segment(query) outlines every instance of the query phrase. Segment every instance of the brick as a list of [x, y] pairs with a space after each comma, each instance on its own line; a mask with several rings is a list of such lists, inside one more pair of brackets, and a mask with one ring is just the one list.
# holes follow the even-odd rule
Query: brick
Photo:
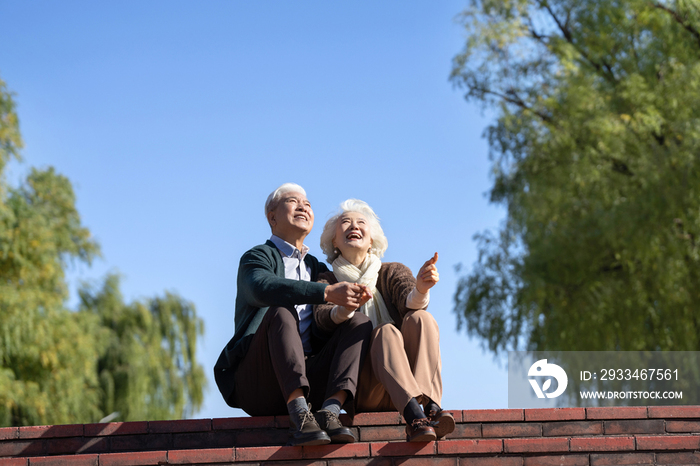
[[648, 406], [648, 417], [653, 418], [700, 418], [700, 406]]
[[257, 416], [253, 417], [223, 418], [212, 419], [212, 430], [218, 430], [248, 429], [257, 428], [271, 428], [276, 427], [274, 416]]
[[685, 452], [663, 453], [657, 453], [657, 464], [662, 465], [668, 465], [681, 464], [685, 465], [690, 464], [700, 464], [700, 452]]
[[83, 424], [77, 424], [75, 425], [36, 426], [20, 427], [18, 438], [23, 439], [44, 438], [67, 437], [79, 437], [83, 435]]
[[167, 451], [142, 451], [140, 452], [116, 453], [99, 454], [99, 466], [142, 466], [163, 464], [167, 462]]
[[302, 447], [302, 458], [307, 459], [330, 458], [342, 458], [365, 457], [370, 457], [370, 444], [366, 443], [343, 444], [333, 444], [313, 446], [306, 446]]
[[654, 453], [632, 453], [616, 454], [590, 454], [590, 466], [604, 466], [625, 465], [654, 464]]
[[236, 432], [226, 431], [211, 431], [209, 432], [179, 433], [173, 434], [172, 443], [172, 448], [176, 450], [194, 449], [203, 447], [210, 448], [230, 448], [236, 445]]
[[98, 455], [69, 455], [67, 456], [39, 457], [29, 458], [29, 466], [98, 466]]
[[2, 427], [4, 428], [0, 428], [0, 440], [8, 440], [15, 439], [19, 438], [19, 428], [17, 427]]
[[84, 436], [94, 436], [123, 435], [136, 434], [146, 434], [148, 431], [148, 421], [140, 421], [138, 422], [124, 422], [87, 424], [83, 427], [85, 431]]
[[148, 427], [149, 433], [165, 433], [188, 432], [192, 432], [211, 431], [211, 419], [189, 419], [187, 420], [148, 421]]
[[482, 424], [482, 437], [523, 437], [542, 436], [542, 425], [538, 423], [504, 423], [500, 424]]
[[509, 453], [544, 452], [569, 452], [569, 438], [534, 438], [532, 439], [504, 439], [504, 452]]
[[369, 426], [367, 427], [359, 427], [359, 440], [362, 442], [384, 441], [399, 440], [406, 440], [406, 433], [405, 426]]
[[601, 435], [603, 432], [603, 421], [573, 421], [571, 422], [550, 422], [542, 424], [542, 436], [566, 436], [589, 435]]
[[47, 447], [46, 451], [48, 455], [71, 454], [75, 453], [81, 449], [85, 443], [85, 440], [81, 437], [74, 438], [51, 439], [46, 441]]
[[343, 417], [341, 420], [344, 425], [360, 426], [394, 425], [402, 423], [402, 417], [398, 412], [394, 411], [390, 412], [377, 412], [356, 414], [350, 423], [348, 418]]
[[647, 418], [647, 407], [590, 407], [586, 409], [586, 418], [593, 420], [618, 419], [643, 419]]
[[27, 466], [28, 464], [28, 458], [0, 458], [0, 466]]
[[236, 446], [245, 446], [250, 447], [263, 446], [284, 445], [287, 443], [289, 436], [289, 431], [286, 429], [276, 429], [274, 430], [259, 430], [237, 431], [236, 434]]
[[520, 421], [524, 421], [524, 414], [522, 409], [489, 409], [485, 410], [462, 410], [462, 422], [497, 422]]
[[[235, 463], [235, 466], [327, 466], [326, 461], [304, 460], [297, 460], [293, 461], [276, 461], [273, 463]], [[231, 465], [225, 465], [218, 464], [214, 465], [197, 465], [200, 466], [233, 466]]]
[[501, 453], [503, 450], [503, 441], [499, 439], [479, 439], [477, 440], [457, 440], [437, 442], [437, 453], [440, 455], [448, 455], [470, 453]]
[[327, 462], [323, 460], [294, 460], [292, 461], [281, 461], [258, 463], [238, 463], [238, 462], [231, 464], [232, 463], [220, 464], [222, 463], [204, 465], [200, 464], [195, 466], [328, 466]]
[[[426, 466], [426, 458], [396, 458], [394, 461], [395, 465], [399, 466]], [[430, 466], [458, 466], [459, 462], [459, 458], [430, 458], [429, 463]]]
[[589, 460], [588, 455], [549, 455], [547, 456], [529, 456], [524, 458], [523, 461], [524, 466], [589, 466]]
[[385, 442], [379, 442], [375, 443], [371, 443], [370, 448], [371, 456], [400, 456], [423, 455], [434, 455], [436, 450], [435, 442], [395, 442], [391, 443]]
[[469, 457], [467, 458], [460, 458], [459, 466], [523, 466], [523, 459], [519, 457]]
[[283, 460], [298, 460], [302, 459], [302, 447], [280, 446], [274, 447], [253, 447], [235, 448], [235, 462], [250, 461]]
[[456, 423], [460, 423], [463, 422], [462, 417], [462, 410], [445, 410], [443, 411], [449, 413], [453, 416]]
[[700, 436], [693, 435], [681, 436], [665, 435], [667, 436], [640, 436], [636, 437], [638, 450], [679, 450], [686, 449], [691, 450], [700, 448]]
[[275, 427], [279, 428], [288, 429], [290, 425], [290, 421], [289, 416], [274, 416], [274, 422]]
[[456, 424], [454, 431], [446, 436], [445, 439], [472, 438], [478, 438], [482, 437], [482, 425], [480, 424], [460, 423], [462, 424]]
[[97, 437], [93, 438], [83, 438], [83, 443], [77, 451], [76, 449], [76, 453], [106, 453], [111, 451], [111, 443], [109, 437]]
[[24, 441], [10, 441], [0, 442], [0, 457], [34, 456], [42, 456], [46, 454], [46, 440], [26, 440]]
[[545, 421], [568, 420], [584, 420], [586, 415], [584, 408], [544, 408], [542, 409], [525, 409], [524, 412], [525, 421]]
[[589, 451], [624, 451], [626, 450], [635, 451], [635, 437], [592, 437], [590, 438], [571, 438], [570, 446], [572, 452]]
[[147, 435], [128, 435], [111, 437], [111, 448], [113, 452], [134, 451], [143, 451], [166, 450], [171, 449], [172, 443], [172, 434], [149, 434]]
[[700, 433], [700, 421], [683, 421], [677, 420], [673, 421], [669, 420], [670, 421], [666, 421], [666, 432], [679, 433]]
[[[361, 459], [332, 459], [328, 462], [328, 466], [363, 466], [367, 465], [376, 466], [393, 466], [392, 458], [384, 457], [377, 457], [369, 459], [367, 458]], [[418, 459], [422, 461], [422, 458]], [[402, 464], [401, 462], [396, 464]]]
[[630, 434], [643, 433], [656, 434], [654, 433], [662, 434], [666, 433], [664, 421], [660, 419], [648, 419], [644, 420], [632, 420], [604, 421], [605, 435]]
[[172, 450], [167, 453], [167, 460], [168, 464], [192, 464], [233, 462], [235, 457], [233, 448], [222, 448], [218, 449], [179, 450]]

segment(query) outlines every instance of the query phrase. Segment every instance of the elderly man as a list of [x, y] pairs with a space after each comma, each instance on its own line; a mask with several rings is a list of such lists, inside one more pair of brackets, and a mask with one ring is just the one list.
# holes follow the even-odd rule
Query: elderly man
[[[338, 416], [342, 407], [352, 414], [360, 364], [366, 352], [372, 325], [363, 314], [358, 313], [331, 334], [322, 334], [313, 319], [312, 305], [329, 302], [349, 308], [357, 308], [369, 299], [369, 290], [364, 286], [343, 282], [331, 286], [315, 282], [318, 274], [328, 269], [309, 253], [303, 242], [313, 227], [314, 215], [304, 189], [298, 185], [287, 182], [270, 194], [265, 204], [265, 213], [272, 232], [270, 240], [247, 251], [241, 259], [238, 272], [234, 336], [223, 350], [214, 368], [217, 385], [229, 406], [241, 408], [250, 415], [279, 415], [288, 412], [290, 416], [290, 445], [316, 445], [328, 443], [348, 443], [356, 441], [352, 431], [341, 424]], [[313, 415], [309, 409], [314, 405], [322, 408]], [[307, 406], [306, 397], [313, 402]]]

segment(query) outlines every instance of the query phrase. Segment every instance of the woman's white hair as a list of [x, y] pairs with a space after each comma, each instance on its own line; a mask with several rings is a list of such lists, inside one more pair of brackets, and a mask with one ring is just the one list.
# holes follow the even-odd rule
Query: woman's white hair
[[327, 263], [331, 263], [341, 254], [333, 245], [333, 240], [335, 236], [337, 223], [342, 215], [347, 212], [357, 212], [363, 214], [368, 223], [372, 245], [369, 252], [376, 255], [381, 259], [388, 247], [388, 241], [383, 231], [378, 217], [370, 206], [366, 202], [356, 199], [348, 199], [340, 204], [340, 210], [326, 222], [321, 236], [320, 245], [327, 258]]
[[306, 192], [300, 185], [293, 183], [284, 183], [269, 195], [265, 203], [265, 217], [267, 218], [268, 213], [276, 208], [279, 201], [282, 196], [287, 193], [292, 192], [298, 192], [306, 196]]

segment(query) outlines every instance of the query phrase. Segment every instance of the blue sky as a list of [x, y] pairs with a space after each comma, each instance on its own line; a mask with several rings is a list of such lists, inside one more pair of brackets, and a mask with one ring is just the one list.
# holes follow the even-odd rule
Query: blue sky
[[452, 301], [458, 278], [454, 265], [462, 263], [468, 271], [478, 256], [473, 234], [497, 227], [505, 214], [483, 196], [490, 186], [487, 142], [481, 136], [492, 115], [468, 103], [448, 80], [452, 57], [462, 49], [465, 33], [455, 19], [467, 1], [299, 2], [187, 1], [110, 2], [0, 0], [0, 76], [15, 94], [25, 146], [23, 163], [11, 165], [8, 180], [15, 183], [33, 166], [53, 166], [73, 182], [82, 219], [102, 246], [103, 257], [91, 266], [77, 265], [70, 272], [73, 294], [79, 280], [98, 280], [111, 270], [122, 274], [124, 295], [129, 301], [173, 291], [194, 303], [207, 328], [198, 355], [211, 381], [199, 418], [239, 416], [244, 414], [225, 405], [210, 375], [214, 361], [232, 334], [237, 264], [242, 252], [270, 237], [262, 209], [268, 193], [290, 180], [306, 187], [317, 221], [306, 243], [320, 259], [319, 239], [323, 225], [342, 200], [353, 197], [367, 201], [379, 215], [390, 246], [383, 260], [403, 262], [415, 272], [437, 250], [442, 281], [431, 291], [430, 310], [440, 323], [444, 389], [443, 407], [450, 409], [501, 408], [508, 406], [506, 369], [457, 328]]

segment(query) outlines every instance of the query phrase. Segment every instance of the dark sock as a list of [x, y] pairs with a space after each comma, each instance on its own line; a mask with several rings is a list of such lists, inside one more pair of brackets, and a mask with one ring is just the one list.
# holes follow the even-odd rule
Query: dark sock
[[416, 398], [412, 398], [407, 405], [404, 410], [403, 414], [407, 424], [411, 424], [415, 419], [425, 418], [426, 417], [421, 407]]
[[334, 398], [330, 398], [324, 402], [321, 408], [321, 409], [330, 411], [331, 412], [338, 416], [340, 415], [341, 407], [340, 402]]
[[301, 397], [294, 399], [287, 404], [288, 411], [291, 416], [295, 414], [299, 414], [310, 410], [306, 402], [305, 398]]
[[429, 401], [425, 406], [424, 410], [426, 414], [426, 415], [430, 413], [430, 411], [435, 411], [436, 413], [440, 411], [441, 409], [439, 405], [432, 400], [430, 398]]

